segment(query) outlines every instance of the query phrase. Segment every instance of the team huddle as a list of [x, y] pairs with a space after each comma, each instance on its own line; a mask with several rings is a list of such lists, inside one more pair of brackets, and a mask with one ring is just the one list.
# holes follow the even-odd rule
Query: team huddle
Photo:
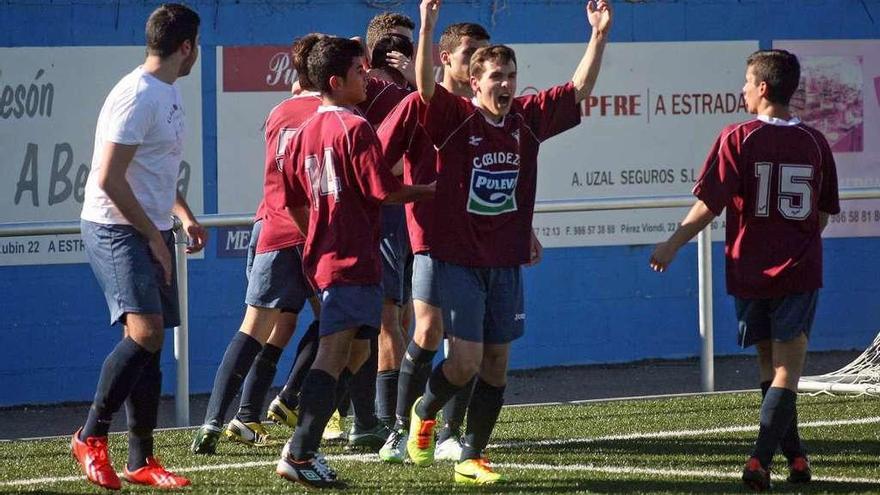
[[[586, 10], [592, 36], [569, 82], [533, 94], [517, 96], [517, 58], [511, 47], [491, 44], [485, 27], [466, 22], [447, 25], [438, 39], [443, 82], [436, 83], [433, 46], [441, 0], [422, 0], [418, 42], [412, 43], [416, 24], [403, 14], [383, 13], [370, 20], [365, 41], [314, 33], [295, 39], [290, 55], [298, 76], [290, 97], [272, 109], [266, 119], [263, 195], [254, 220], [248, 257], [246, 311], [217, 371], [204, 422], [193, 437], [192, 453], [214, 455], [221, 437], [255, 446], [271, 445], [262, 415], [293, 430], [277, 464], [278, 476], [315, 488], [338, 488], [345, 485], [320, 451], [321, 441], [344, 439], [350, 446], [371, 449], [385, 462], [429, 466], [436, 460], [452, 460], [455, 483], [483, 485], [504, 482], [484, 454], [502, 406], [511, 343], [525, 333], [525, 316], [521, 267], [539, 262], [542, 249], [532, 230], [540, 143], [580, 124], [582, 104], [596, 83], [613, 16], [609, 0], [588, 1]], [[207, 235], [175, 188], [183, 137], [183, 106], [174, 80], [187, 74], [197, 58], [199, 15], [183, 5], [166, 4], [154, 11], [147, 23], [147, 61], [115, 86], [101, 110], [82, 217], [83, 236], [91, 264], [111, 309], [111, 323], [122, 322], [126, 335], [105, 360], [88, 420], [71, 440], [71, 449], [90, 482], [115, 490], [122, 486], [106, 451], [111, 416], [125, 403], [129, 427], [129, 459], [122, 476], [129, 482], [171, 489], [190, 481], [165, 469], [152, 454], [161, 376], [158, 363], [164, 329], [177, 325], [176, 277], [170, 255], [171, 213], [179, 217], [195, 251], [203, 248]], [[835, 165], [824, 136], [789, 115], [787, 105], [800, 77], [796, 58], [785, 51], [764, 51], [750, 56], [743, 93], [757, 119], [724, 130], [710, 153], [694, 192], [699, 199], [679, 230], [652, 254], [651, 267], [663, 272], [681, 246], [727, 208], [729, 292], [736, 297], [743, 345], [757, 345], [764, 393], [759, 437], [742, 479], [755, 490], [770, 488], [769, 466], [778, 446], [788, 458], [792, 481], [810, 481], [810, 466], [797, 432], [795, 392], [821, 281], [821, 229], [838, 207]], [[302, 337], [286, 384], [266, 408], [264, 401], [306, 301], [316, 318]], [[354, 416], [349, 432], [341, 431], [340, 417]], [[435, 357], [445, 339], [445, 358], [434, 367]], [[239, 410], [230, 418], [230, 406], [240, 392]]]

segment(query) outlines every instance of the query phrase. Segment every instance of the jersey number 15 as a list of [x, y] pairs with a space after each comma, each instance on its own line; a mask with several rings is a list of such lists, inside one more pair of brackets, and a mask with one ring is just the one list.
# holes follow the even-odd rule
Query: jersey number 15
[[[812, 200], [814, 191], [811, 183], [814, 173], [812, 165], [792, 164], [780, 164], [778, 168], [778, 176], [776, 181], [778, 201], [776, 207], [784, 218], [792, 220], [803, 220], [809, 217], [812, 212]], [[756, 162], [755, 167], [755, 175], [758, 180], [758, 187], [755, 213], [756, 217], [768, 217], [770, 212], [770, 190], [774, 168], [771, 162]]]

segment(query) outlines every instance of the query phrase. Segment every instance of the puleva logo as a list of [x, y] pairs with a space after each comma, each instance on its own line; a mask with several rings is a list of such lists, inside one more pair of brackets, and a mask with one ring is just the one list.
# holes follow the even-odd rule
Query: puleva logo
[[474, 168], [472, 172], [467, 212], [482, 215], [497, 215], [517, 210], [515, 194], [518, 177], [518, 170], [508, 171], [489, 171]]

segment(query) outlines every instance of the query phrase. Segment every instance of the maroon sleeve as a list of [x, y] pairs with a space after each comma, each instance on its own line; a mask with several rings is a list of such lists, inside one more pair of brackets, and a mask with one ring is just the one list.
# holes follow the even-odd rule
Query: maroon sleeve
[[739, 156], [738, 148], [735, 144], [735, 134], [731, 128], [725, 128], [716, 140], [707, 157], [700, 175], [693, 189], [693, 194], [707, 205], [710, 210], [716, 215], [720, 215], [740, 188], [741, 179], [737, 160]]
[[419, 95], [414, 93], [405, 98], [385, 119], [377, 130], [377, 134], [386, 163], [391, 164], [396, 164], [408, 150], [417, 129], [419, 116], [420, 106], [423, 106]]
[[380, 203], [384, 201], [388, 195], [400, 189], [402, 184], [391, 172], [382, 155], [380, 143], [371, 126], [366, 121], [362, 121], [351, 129], [351, 159], [354, 175], [364, 196]]
[[419, 121], [435, 146], [441, 147], [453, 132], [475, 111], [471, 103], [464, 99], [451, 93], [442, 86], [437, 84], [433, 95], [429, 103], [420, 105]]
[[309, 205], [308, 197], [303, 187], [301, 174], [298, 172], [296, 160], [300, 153], [297, 152], [297, 148], [302, 140], [297, 132], [298, 135], [288, 141], [283, 157], [281, 159], [281, 173], [283, 177], [285, 203], [287, 207], [294, 208]]
[[819, 210], [825, 213], [832, 214], [838, 214], [840, 210], [838, 188], [838, 180], [835, 163], [832, 152], [825, 138], [819, 133], [822, 156], [821, 174], [822, 180], [820, 186], [818, 205]]
[[565, 84], [546, 89], [536, 94], [521, 96], [516, 99], [522, 107], [522, 112], [529, 126], [541, 142], [576, 126], [581, 122], [581, 111], [576, 99], [576, 92], [573, 84], [570, 82]]

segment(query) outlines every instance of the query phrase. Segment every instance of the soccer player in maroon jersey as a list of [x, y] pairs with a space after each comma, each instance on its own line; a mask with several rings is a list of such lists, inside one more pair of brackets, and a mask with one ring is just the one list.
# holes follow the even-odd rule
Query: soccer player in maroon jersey
[[[274, 377], [277, 363], [296, 326], [297, 315], [307, 299], [313, 299], [313, 311], [318, 315], [318, 306], [309, 283], [305, 280], [301, 266], [301, 253], [305, 238], [287, 213], [279, 164], [287, 142], [299, 126], [315, 113], [322, 100], [309, 80], [306, 62], [309, 51], [324, 35], [313, 33], [295, 40], [291, 48], [291, 56], [303, 92], [285, 100], [273, 108], [266, 119], [263, 197], [256, 213], [247, 268], [248, 285], [244, 320], [228, 346], [216, 375], [203, 424], [196, 432], [191, 449], [196, 454], [213, 454], [230, 404], [244, 384], [240, 409], [225, 431], [227, 438], [254, 445], [265, 445], [269, 438], [260, 420], [264, 399]], [[270, 407], [270, 417], [295, 427], [296, 394], [281, 394], [287, 401], [274, 400]]]
[[570, 82], [527, 96], [516, 97], [516, 60], [513, 50], [500, 44], [477, 49], [470, 61], [470, 83], [475, 95], [471, 101], [454, 95], [434, 83], [431, 53], [433, 32], [440, 6], [440, 0], [423, 0], [421, 6], [422, 21], [416, 59], [417, 89], [425, 105], [420, 114], [420, 122], [437, 151], [436, 219], [431, 237], [431, 257], [436, 258], [444, 327], [450, 338], [450, 356], [432, 372], [424, 395], [414, 402], [407, 450], [415, 465], [424, 466], [433, 463], [435, 416], [444, 403], [474, 376], [478, 375], [469, 408], [462, 455], [454, 470], [456, 483], [487, 484], [499, 482], [501, 478], [482, 456], [503, 403], [510, 343], [523, 334], [525, 318], [520, 266], [530, 261], [532, 220], [537, 177], [537, 153], [541, 142], [581, 123], [580, 103], [588, 96], [596, 80], [611, 23], [611, 9], [608, 1], [590, 2], [586, 5], [593, 35]]
[[300, 416], [294, 435], [284, 449], [275, 471], [283, 478], [317, 488], [340, 486], [336, 473], [318, 451], [322, 431], [334, 409], [337, 380], [351, 353], [368, 350], [368, 339], [375, 335], [381, 318], [382, 289], [379, 254], [380, 206], [386, 203], [400, 203], [433, 197], [434, 185], [403, 185], [394, 177], [382, 158], [380, 145], [370, 124], [350, 108], [366, 98], [362, 47], [358, 42], [340, 38], [329, 38], [318, 42], [310, 53], [308, 63], [310, 79], [320, 87], [323, 103], [313, 117], [303, 124], [288, 145], [282, 165], [288, 208], [296, 223], [307, 235], [303, 258], [303, 270], [319, 291], [321, 302], [320, 331], [321, 339], [317, 356], [300, 391]]
[[789, 482], [808, 482], [811, 477], [810, 465], [797, 431], [796, 394], [822, 280], [822, 249], [821, 234], [830, 216], [839, 212], [836, 169], [831, 150], [824, 136], [792, 115], [788, 104], [799, 83], [800, 67], [796, 56], [783, 50], [755, 51], [748, 59], [743, 94], [749, 112], [758, 115], [754, 120], [726, 126], [716, 139], [693, 190], [698, 199], [678, 229], [667, 240], [656, 247], [649, 262], [654, 271], [665, 271], [679, 249], [726, 209], [726, 264], [727, 290], [735, 299], [741, 346], [756, 345], [763, 397], [758, 438], [742, 475], [745, 484], [758, 492], [770, 488], [770, 464], [778, 446], [789, 461]]
[[[411, 406], [417, 397], [423, 393], [432, 362], [443, 336], [442, 318], [430, 251], [429, 237], [434, 216], [431, 201], [406, 204], [406, 218], [412, 251], [415, 255], [412, 292], [416, 324], [414, 335], [406, 350], [405, 358], [400, 362], [400, 379], [397, 392], [396, 421], [393, 430], [379, 453], [381, 459], [386, 462], [399, 463], [405, 460]], [[436, 180], [436, 151], [419, 123], [419, 109], [423, 107], [420, 96], [414, 92], [392, 111], [377, 130], [387, 162], [396, 163], [403, 157], [404, 183], [427, 184]], [[469, 99], [474, 95], [470, 85], [469, 64], [472, 55], [477, 49], [489, 45], [489, 34], [481, 25], [470, 23], [456, 23], [446, 27], [441, 35], [438, 49], [443, 69], [443, 85], [449, 92]], [[436, 458], [458, 461], [460, 455], [460, 429], [472, 387], [466, 386], [443, 407], [444, 424], [438, 436]]]

